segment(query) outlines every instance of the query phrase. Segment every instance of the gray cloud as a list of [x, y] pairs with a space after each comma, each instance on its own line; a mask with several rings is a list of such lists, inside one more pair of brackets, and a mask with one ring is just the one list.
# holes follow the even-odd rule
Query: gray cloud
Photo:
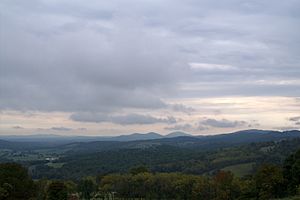
[[171, 126], [169, 127], [165, 127], [165, 130], [176, 131], [185, 131], [190, 132], [188, 131], [193, 131], [194, 129], [193, 125], [186, 123], [187, 124], [183, 124]]
[[79, 112], [81, 113], [75, 113], [71, 115], [70, 114], [70, 119], [74, 121], [85, 122], [91, 122], [98, 123], [110, 121], [109, 120], [110, 117], [106, 114], [100, 113], [84, 112]]
[[261, 124], [256, 120], [251, 120], [251, 122], [248, 122], [248, 127], [251, 128], [257, 128], [261, 126]]
[[87, 131], [89, 129], [85, 128], [79, 128], [76, 130], [83, 131]]
[[194, 132], [206, 130], [210, 129], [208, 127], [197, 124], [192, 124], [186, 123], [184, 124], [178, 124], [173, 126], [165, 127], [165, 130], [175, 131], [179, 131]]
[[293, 122], [297, 122], [300, 121], [300, 116], [295, 116], [297, 117], [293, 117], [289, 118], [289, 121]]
[[293, 126], [300, 126], [300, 116], [294, 116], [296, 117], [291, 117], [287, 119], [295, 125]]
[[85, 128], [75, 128], [77, 129], [73, 128], [60, 126], [60, 127], [43, 128], [38, 128], [35, 130], [40, 131], [60, 131], [64, 132], [73, 131], [86, 131], [89, 129]]
[[[23, 21], [12, 12], [6, 12], [4, 19], [6, 28], [0, 33], [5, 36], [1, 42], [6, 50], [0, 55], [1, 61], [1, 94], [0, 109], [59, 111], [108, 111], [123, 108], [144, 108], [155, 109], [164, 107], [165, 103], [161, 100], [161, 96], [171, 89], [174, 81], [171, 77], [179, 71], [181, 67], [173, 57], [178, 55], [167, 42], [162, 42], [163, 38], [157, 37], [142, 31], [138, 22], [130, 19], [124, 21], [120, 20], [106, 22], [116, 26], [112, 33], [101, 33], [97, 31], [98, 22], [90, 21], [94, 26], [90, 27], [82, 26], [81, 22], [87, 25], [88, 21], [80, 22], [77, 26], [78, 30], [74, 27], [72, 32], [60, 30], [60, 34], [37, 36], [36, 29], [45, 34], [57, 30], [59, 26], [66, 26], [70, 23], [62, 16], [58, 15], [57, 17], [63, 19], [47, 25], [43, 25], [52, 18], [47, 16], [42, 20], [32, 19], [32, 22], [26, 24], [27, 28], [20, 25]], [[17, 46], [13, 45], [5, 39], [17, 38]], [[30, 15], [24, 15], [25, 19], [31, 19]], [[22, 7], [21, 11], [26, 10], [30, 7]], [[43, 13], [38, 12], [34, 14], [43, 16]], [[10, 6], [19, 6], [6, 2]], [[77, 18], [70, 20], [77, 22]], [[14, 59], [17, 54], [19, 59]], [[16, 99], [22, 99], [21, 103]], [[29, 44], [31, 48], [27, 49]]]
[[247, 125], [247, 122], [245, 121], [237, 121], [239, 120], [232, 121], [225, 119], [218, 120], [209, 118], [207, 119], [205, 119], [199, 122], [199, 124], [206, 126], [221, 128], [231, 128], [243, 126]]
[[[177, 112], [192, 112], [192, 108], [180, 105], [169, 106], [164, 100], [170, 98], [207, 97], [239, 95], [248, 96], [299, 96], [300, 91], [299, 87], [300, 69], [299, 45], [300, 39], [299, 16], [300, 3], [293, 0], [280, 1], [276, 0], [257, 1], [229, 0], [222, 2], [216, 0], [198, 1], [194, 0], [184, 1], [154, 1], [142, 2], [135, 0], [120, 1], [116, 0], [108, 1], [70, 2], [65, 0], [59, 1], [43, 1], [29, 0], [25, 2], [17, 0], [4, 0], [0, 2], [1, 14], [0, 32], [1, 36], [0, 71], [0, 110], [15, 110], [81, 112], [98, 112], [109, 113], [121, 111], [126, 108], [145, 109], [155, 109], [168, 108]], [[216, 126], [237, 126], [240, 122], [221, 121], [210, 121], [206, 123]], [[198, 63], [198, 69], [191, 68], [190, 63]], [[125, 119], [119, 118], [117, 123], [128, 123]], [[198, 87], [187, 88], [181, 85], [192, 86], [196, 83]], [[140, 121], [151, 121], [149, 118]]]
[[188, 123], [182, 124], [177, 124], [173, 126], [169, 126], [164, 128], [167, 130], [174, 130], [181, 131], [194, 132], [208, 130], [212, 128], [229, 128], [244, 127], [248, 126], [249, 127], [256, 127], [260, 125], [255, 121], [254, 122], [253, 120], [254, 124], [249, 123], [245, 121], [240, 121], [236, 120], [232, 121], [227, 119], [223, 119], [219, 120], [210, 118], [207, 118], [193, 124]]
[[140, 124], [138, 125], [149, 124], [161, 123], [172, 124], [178, 122], [175, 118], [170, 116], [166, 118], [159, 118], [148, 115], [135, 114], [117, 115], [109, 115], [101, 113], [92, 113], [88, 112], [90, 113], [75, 113], [70, 116], [70, 120], [71, 119], [75, 121], [86, 122], [92, 122], [96, 123], [109, 122], [122, 125], [127, 125]]
[[130, 114], [123, 116], [113, 116], [111, 119], [112, 122], [115, 123], [123, 125], [136, 124], [148, 124], [161, 123], [165, 123], [169, 124], [176, 123], [176, 119], [174, 117], [160, 118], [156, 118], [149, 115]]
[[177, 112], [181, 112], [189, 114], [195, 111], [197, 111], [193, 108], [188, 106], [186, 106], [182, 104], [173, 104], [169, 105], [173, 111]]
[[16, 129], [24, 129], [24, 127], [20, 126], [14, 126], [11, 128]]
[[59, 131], [69, 131], [74, 130], [72, 128], [62, 127], [54, 127], [50, 128], [50, 130]]
[[296, 130], [300, 130], [300, 128], [295, 126], [284, 126], [282, 127], [274, 127], [274, 129], [281, 130], [281, 131]]

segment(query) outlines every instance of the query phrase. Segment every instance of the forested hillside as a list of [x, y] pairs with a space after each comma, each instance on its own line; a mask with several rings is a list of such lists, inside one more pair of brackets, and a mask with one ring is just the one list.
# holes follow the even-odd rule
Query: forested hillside
[[[58, 178], [77, 179], [83, 176], [101, 174], [114, 173], [118, 172], [123, 173], [133, 167], [142, 165], [147, 167], [153, 172], [179, 172], [191, 174], [210, 174], [227, 167], [231, 169], [244, 163], [244, 169], [241, 175], [251, 174], [257, 167], [263, 163], [281, 164], [286, 156], [300, 148], [300, 139], [293, 139], [291, 140], [286, 140], [270, 142], [254, 143], [230, 147], [223, 147], [208, 151], [204, 151], [196, 147], [192, 148], [185, 148], [168, 145], [153, 146], [145, 148], [129, 148], [108, 150], [97, 152], [82, 154], [70, 154], [53, 161], [51, 166], [37, 163], [32, 171], [33, 177], [40, 178], [45, 176], [51, 178]], [[56, 166], [61, 164], [61, 166]]]
[[106, 200], [117, 199], [178, 199], [195, 200], [201, 199], [216, 200], [245, 199], [260, 199], [264, 200], [299, 195], [299, 157], [300, 142], [299, 131], [280, 132], [249, 130], [229, 134], [201, 137], [184, 136], [145, 140], [72, 142], [66, 144], [62, 142], [52, 142], [44, 143], [40, 141], [29, 142], [0, 140], [0, 199], [18, 200], [29, 199], [45, 200], [52, 199], [102, 199]]
[[[31, 174], [33, 178], [43, 178], [68, 179], [77, 180], [83, 177], [92, 175], [114, 173], [125, 173], [131, 168], [142, 165], [147, 167], [152, 172], [176, 172], [201, 175], [212, 174], [217, 171], [223, 169], [231, 171], [241, 177], [253, 173], [258, 166], [265, 163], [281, 164], [283, 160], [289, 153], [293, 152], [300, 147], [300, 131], [277, 132], [273, 131], [247, 130], [234, 133], [211, 136], [193, 137], [189, 136], [171, 137], [167, 136], [163, 138], [147, 140], [121, 141], [106, 141], [76, 142], [65, 144], [60, 142], [56, 143], [50, 141], [47, 143], [39, 141], [29, 142], [16, 141], [18, 142], [0, 140], [0, 162], [17, 162], [29, 168]], [[138, 135], [133, 134], [130, 139]]]
[[33, 181], [27, 173], [26, 169], [17, 164], [10, 163], [4, 164], [0, 164], [0, 199], [17, 200], [45, 200], [77, 200], [81, 199], [116, 200], [128, 200], [132, 199], [149, 200], [171, 200], [175, 199], [186, 200], [197, 200], [201, 199], [214, 200], [229, 200], [234, 199], [245, 200], [249, 199], [266, 200], [278, 198], [289, 197], [288, 199], [298, 199], [295, 195], [300, 194], [299, 188], [300, 184], [300, 149], [297, 152], [288, 156], [281, 165], [263, 164], [257, 167], [253, 174], [242, 178], [235, 176], [232, 172], [221, 170], [215, 172], [209, 176], [191, 175], [180, 173], [156, 173], [150, 172], [147, 168], [142, 166], [133, 168], [127, 172], [122, 174], [118, 173], [104, 175], [100, 174], [93, 176], [84, 177], [77, 181], [65, 180], [56, 180], [42, 179]]

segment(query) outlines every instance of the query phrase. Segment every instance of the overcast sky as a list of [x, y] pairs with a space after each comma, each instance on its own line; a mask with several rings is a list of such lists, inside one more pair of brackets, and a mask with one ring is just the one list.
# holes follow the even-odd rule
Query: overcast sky
[[284, 130], [300, 129], [300, 0], [294, 0], [127, 0], [88, 0], [0, 0], [0, 134], [41, 134], [48, 133], [72, 135], [115, 135], [127, 133], [156, 131], [162, 134], [178, 130], [198, 134], [211, 134], [251, 128]]

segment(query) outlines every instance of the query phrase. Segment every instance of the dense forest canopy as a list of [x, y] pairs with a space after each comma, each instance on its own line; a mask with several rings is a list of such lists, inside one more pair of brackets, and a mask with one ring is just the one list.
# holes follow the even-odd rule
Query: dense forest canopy
[[106, 200], [115, 199], [176, 199], [180, 200], [207, 199], [217, 200], [244, 199], [269, 199], [295, 196], [299, 194], [300, 166], [300, 140], [298, 131], [277, 134], [277, 132], [262, 132], [255, 134], [246, 131], [225, 135], [220, 135], [201, 138], [187, 136], [146, 140], [120, 141], [94, 141], [63, 143], [47, 143], [11, 141], [1, 141], [0, 158], [0, 199], [16, 200], [31, 199], [41, 200], [58, 199], [102, 199]]
[[79, 181], [61, 180], [54, 180], [42, 179], [33, 181], [27, 173], [27, 169], [18, 164], [10, 163], [0, 164], [0, 199], [14, 200], [39, 199], [55, 200], [78, 199], [167, 199], [193, 200], [204, 199], [210, 200], [253, 199], [265, 200], [300, 194], [300, 149], [296, 153], [292, 154], [286, 158], [282, 165], [276, 165], [266, 164], [259, 166], [253, 175], [240, 178], [236, 177], [232, 172], [226, 171], [219, 171], [210, 176], [191, 175], [180, 173], [151, 173], [147, 168], [142, 166], [131, 169], [128, 173], [109, 174], [83, 178]]

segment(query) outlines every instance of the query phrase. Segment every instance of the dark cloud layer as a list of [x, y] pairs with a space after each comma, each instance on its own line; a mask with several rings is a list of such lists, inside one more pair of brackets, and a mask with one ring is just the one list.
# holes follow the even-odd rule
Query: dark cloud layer
[[51, 130], [58, 131], [69, 131], [74, 130], [72, 128], [62, 127], [52, 127]]
[[148, 115], [135, 114], [117, 115], [109, 115], [101, 113], [93, 113], [88, 112], [84, 113], [76, 113], [71, 115], [70, 118], [75, 121], [86, 122], [93, 122], [97, 123], [108, 122], [116, 124], [125, 125], [140, 124], [150, 124], [161, 123], [172, 124], [177, 122], [177, 121], [174, 117], [160, 118], [155, 117]]
[[210, 128], [203, 126], [202, 126], [198, 124], [199, 125], [195, 124], [194, 125], [192, 124], [186, 123], [184, 124], [179, 124], [172, 126], [166, 127], [165, 130], [174, 131], [182, 131], [191, 132], [207, 130]]
[[293, 122], [297, 122], [300, 121], [300, 116], [297, 116], [289, 118], [289, 121]]
[[254, 124], [249, 123], [245, 121], [234, 120], [222, 119], [220, 120], [211, 118], [207, 118], [205, 119], [199, 121], [199, 122], [192, 124], [188, 123], [182, 124], [177, 124], [173, 126], [166, 127], [165, 129], [168, 130], [177, 130], [191, 132], [207, 130], [214, 128], [235, 128], [251, 127], [256, 127], [260, 125], [256, 123]]
[[294, 129], [297, 129], [298, 128], [299, 130], [300, 126], [300, 116], [296, 116], [294, 117], [290, 117], [288, 120], [292, 123], [293, 123], [295, 127], [298, 127]]
[[20, 126], [14, 126], [11, 128], [16, 129], [24, 129], [24, 127]]
[[187, 106], [186, 106], [182, 104], [172, 104], [168, 106], [171, 107], [172, 110], [176, 112], [182, 112], [188, 114], [189, 114], [196, 111], [197, 110], [191, 107]]
[[225, 119], [218, 120], [214, 119], [206, 119], [204, 120], [199, 122], [199, 124], [212, 127], [223, 128], [232, 128], [246, 125], [248, 123], [244, 121], [232, 121]]

